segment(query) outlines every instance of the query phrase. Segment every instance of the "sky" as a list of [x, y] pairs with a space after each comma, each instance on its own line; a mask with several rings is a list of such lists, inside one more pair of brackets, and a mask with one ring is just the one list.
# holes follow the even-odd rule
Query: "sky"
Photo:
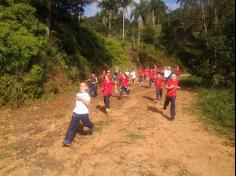
[[[91, 3], [93, 4], [87, 5], [85, 6], [84, 10], [85, 10], [84, 14], [86, 15], [84, 16], [90, 17], [96, 15], [97, 12], [99, 12], [99, 8], [97, 8], [95, 3]], [[178, 8], [178, 4], [175, 2], [178, 0], [164, 0], [164, 1], [168, 7], [172, 10], [176, 10], [174, 9]], [[139, 0], [134, 0], [137, 2], [139, 2]]]

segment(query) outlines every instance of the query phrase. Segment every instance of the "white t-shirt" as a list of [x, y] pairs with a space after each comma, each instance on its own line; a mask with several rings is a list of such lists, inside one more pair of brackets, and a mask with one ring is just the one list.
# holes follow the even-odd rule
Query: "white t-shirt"
[[126, 76], [129, 76], [130, 73], [127, 71], [125, 73]]
[[129, 74], [131, 75], [131, 79], [136, 79], [136, 75], [135, 71], [133, 71]]
[[87, 114], [89, 113], [89, 109], [88, 108], [82, 101], [77, 99], [78, 95], [79, 96], [83, 98], [87, 101], [90, 101], [91, 99], [88, 93], [86, 92], [82, 92], [84, 93], [78, 93], [76, 96], [76, 104], [74, 109], [73, 112], [77, 114]]
[[164, 77], [167, 78], [171, 75], [171, 70], [166, 70], [168, 69], [164, 70]]

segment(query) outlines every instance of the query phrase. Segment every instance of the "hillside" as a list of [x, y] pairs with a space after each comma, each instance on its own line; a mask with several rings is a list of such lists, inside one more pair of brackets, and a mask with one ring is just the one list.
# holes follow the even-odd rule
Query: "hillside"
[[116, 65], [122, 69], [129, 68], [133, 68], [137, 66], [158, 64], [162, 65], [167, 64], [174, 65], [175, 59], [170, 59], [157, 51], [150, 45], [143, 44], [139, 51], [134, 54], [138, 56], [138, 63], [133, 63], [130, 53], [131, 42], [121, 40], [115, 37], [106, 37], [89, 28], [82, 24], [79, 24], [69, 17], [67, 20], [55, 23], [52, 33], [52, 38], [49, 40], [47, 36], [47, 29], [45, 24], [40, 21], [36, 14], [36, 9], [32, 6], [26, 3], [15, 3], [10, 6], [6, 6], [0, 5], [1, 12], [0, 15], [0, 65], [1, 69], [0, 84], [0, 107], [9, 104], [15, 107], [27, 100], [37, 99], [46, 94], [55, 94], [63, 91], [63, 87], [76, 83], [80, 80], [88, 78], [92, 72], [99, 73], [104, 69], [113, 69]]

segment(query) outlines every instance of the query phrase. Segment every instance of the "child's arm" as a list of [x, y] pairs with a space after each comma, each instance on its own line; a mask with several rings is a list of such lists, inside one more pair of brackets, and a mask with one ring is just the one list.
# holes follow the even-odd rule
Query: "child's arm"
[[77, 100], [79, 100], [83, 102], [86, 106], [89, 106], [90, 100], [86, 100], [86, 99], [80, 96], [77, 96]]
[[172, 89], [176, 86], [171, 85], [169, 86], [170, 85], [166, 85], [165, 88], [168, 89]]

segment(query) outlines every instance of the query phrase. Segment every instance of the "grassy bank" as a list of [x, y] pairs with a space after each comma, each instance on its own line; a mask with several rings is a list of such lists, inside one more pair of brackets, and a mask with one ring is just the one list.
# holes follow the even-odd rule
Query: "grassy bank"
[[197, 111], [196, 112], [200, 113], [202, 119], [209, 125], [220, 134], [224, 135], [234, 143], [235, 135], [234, 136], [235, 126], [235, 94], [233, 89], [225, 89], [221, 88], [221, 89], [206, 88], [202, 86], [202, 80], [201, 78], [192, 76], [192, 77], [185, 78], [181, 80], [180, 85], [183, 87], [189, 87], [191, 88], [198, 93], [198, 98], [194, 106]]

